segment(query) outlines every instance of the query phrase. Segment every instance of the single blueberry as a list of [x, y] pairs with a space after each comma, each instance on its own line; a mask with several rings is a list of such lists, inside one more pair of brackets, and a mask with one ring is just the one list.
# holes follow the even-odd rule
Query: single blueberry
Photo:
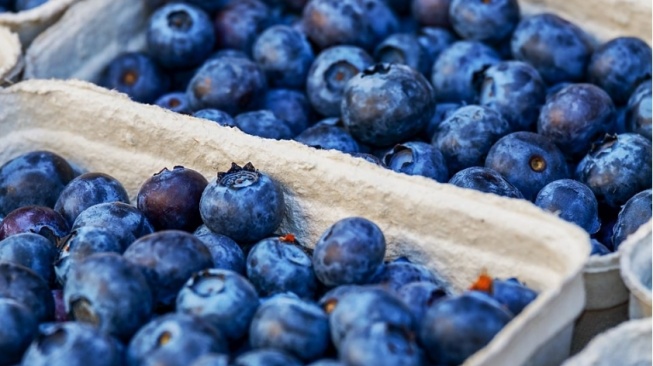
[[236, 116], [234, 120], [236, 126], [244, 132], [251, 135], [270, 139], [281, 140], [291, 139], [295, 135], [288, 123], [276, 117], [273, 112], [266, 110], [265, 110], [242, 113]]
[[302, 362], [290, 355], [279, 350], [273, 349], [259, 349], [246, 352], [238, 356], [233, 362], [232, 366], [298, 366], [302, 365]]
[[503, 40], [511, 34], [516, 27], [520, 19], [520, 8], [517, 0], [490, 0], [480, 1], [458, 0], [452, 0], [449, 9], [449, 18], [453, 28], [462, 38], [471, 40], [482, 41], [490, 43], [497, 43]]
[[40, 235], [33, 233], [22, 233], [8, 237], [0, 242], [0, 261], [4, 261], [16, 263], [24, 266], [30, 269], [40, 276], [46, 283], [51, 284], [54, 279], [53, 263], [57, 257], [58, 251], [55, 245], [49, 240]]
[[640, 83], [631, 96], [626, 107], [626, 131], [637, 133], [649, 139], [650, 141], [652, 134], [652, 118], [653, 114], [652, 109], [652, 84], [650, 80]]
[[596, 255], [597, 256], [601, 256], [606, 255], [612, 253], [606, 246], [597, 240], [595, 239], [591, 239], [591, 251], [590, 255], [592, 256]]
[[360, 148], [358, 143], [344, 127], [341, 119], [337, 118], [328, 118], [308, 128], [293, 139], [305, 145], [319, 149], [330, 150], [336, 150], [350, 154], [359, 152]]
[[231, 270], [241, 274], [245, 274], [245, 256], [242, 249], [235, 241], [224, 235], [214, 233], [204, 225], [201, 225], [194, 233], [195, 236], [200, 239], [211, 253], [214, 263], [214, 268], [221, 269]]
[[411, 9], [412, 15], [420, 24], [424, 26], [441, 27], [446, 28], [450, 27], [450, 19], [449, 12], [451, 0], [411, 0]]
[[38, 234], [52, 241], [52, 244], [57, 244], [59, 240], [69, 234], [70, 230], [67, 222], [60, 214], [50, 208], [41, 206], [26, 206], [17, 209], [11, 212], [4, 218], [0, 224], [0, 240], [3, 240], [13, 235], [30, 232]]
[[184, 114], [190, 114], [191, 112], [188, 100], [185, 92], [172, 92], [163, 95], [156, 100], [154, 104], [177, 113]]
[[234, 121], [232, 117], [227, 113], [216, 109], [212, 109], [208, 108], [209, 109], [203, 109], [196, 111], [193, 115], [194, 117], [206, 119], [215, 122], [221, 126], [232, 127], [236, 126]]
[[230, 1], [224, 8], [217, 12], [214, 18], [214, 25], [216, 36], [216, 44], [217, 48], [222, 49], [228, 48], [240, 51], [248, 55], [250, 55], [255, 42], [260, 33], [268, 27], [271, 19], [271, 10], [264, 2], [257, 0], [239, 0], [237, 1]]
[[143, 103], [152, 103], [169, 89], [170, 81], [164, 72], [151, 57], [142, 53], [132, 53], [122, 53], [108, 64], [102, 74], [99, 84], [104, 87], [110, 89], [114, 89], [129, 96], [132, 100]]
[[54, 312], [54, 300], [46, 282], [42, 277], [30, 269], [17, 263], [9, 262], [0, 262], [0, 299], [4, 298], [13, 300], [26, 307], [39, 323], [53, 320]]
[[591, 189], [584, 184], [571, 179], [564, 179], [554, 181], [546, 185], [538, 194], [535, 200], [535, 205], [547, 211], [557, 214], [560, 218], [578, 225], [590, 234], [596, 233], [600, 227], [600, 223], [598, 213], [598, 203]]
[[519, 315], [523, 310], [527, 306], [538, 297], [537, 292], [531, 289], [514, 278], [505, 280], [493, 279], [491, 287], [491, 297], [504, 306], [515, 316]]
[[6, 298], [0, 298], [0, 323], [3, 325], [0, 328], [0, 364], [5, 365], [10, 365], [19, 364], [24, 353], [31, 343], [37, 332], [38, 326], [38, 321], [34, 314], [26, 307], [14, 300]]
[[383, 161], [391, 170], [410, 175], [419, 175], [434, 179], [439, 182], [446, 182], [449, 176], [446, 162], [443, 155], [440, 150], [424, 142], [408, 142], [395, 145], [384, 157]]
[[311, 122], [312, 115], [309, 103], [306, 95], [302, 92], [286, 89], [270, 89], [264, 96], [261, 102], [261, 109], [271, 111], [277, 119], [283, 120], [291, 130], [293, 135], [297, 135], [306, 129]]
[[491, 193], [501, 196], [520, 199], [524, 198], [522, 193], [495, 170], [483, 167], [471, 167], [459, 171], [450, 179], [448, 183], [463, 188], [471, 189], [486, 193]]
[[617, 251], [619, 247], [628, 237], [630, 235], [637, 231], [641, 226], [646, 224], [651, 219], [652, 213], [652, 196], [651, 189], [647, 189], [647, 190], [637, 193], [625, 203], [618, 215], [617, 221], [614, 227], [614, 232], [612, 240], [614, 250]]
[[402, 327], [380, 321], [353, 329], [347, 334], [340, 347], [339, 352], [340, 359], [349, 366], [384, 365], [394, 365], [419, 366], [423, 364], [423, 355], [421, 350], [416, 341], [416, 337], [412, 331]]
[[417, 324], [421, 324], [428, 309], [437, 301], [446, 297], [447, 293], [441, 286], [431, 281], [419, 281], [415, 282], [409, 282], [398, 289], [397, 295], [410, 310], [416, 320]]

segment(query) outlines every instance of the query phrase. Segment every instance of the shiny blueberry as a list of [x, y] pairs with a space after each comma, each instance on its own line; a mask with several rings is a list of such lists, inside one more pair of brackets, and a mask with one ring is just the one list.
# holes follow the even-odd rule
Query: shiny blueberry
[[252, 47], [260, 33], [268, 27], [271, 17], [271, 10], [264, 2], [257, 0], [239, 0], [237, 1], [231, 1], [221, 10], [216, 14], [214, 22], [215, 31], [217, 36], [216, 43], [217, 47], [222, 49], [228, 48], [237, 50], [249, 55], [252, 51]]
[[19, 364], [24, 353], [37, 333], [38, 325], [38, 321], [34, 314], [26, 307], [14, 300], [6, 298], [0, 298], [0, 323], [3, 325], [0, 328], [0, 364], [5, 365], [10, 365]]
[[318, 123], [308, 128], [293, 139], [305, 145], [319, 149], [330, 150], [337, 150], [346, 153], [355, 153], [359, 152], [360, 148], [358, 143], [344, 127], [341, 119], [335, 118], [329, 118]]
[[164, 94], [168, 89], [170, 82], [168, 78], [152, 58], [142, 53], [125, 53], [116, 57], [105, 69], [101, 78], [100, 85], [110, 89], [114, 89], [129, 96], [132, 100], [143, 103], [152, 103], [160, 96]]
[[214, 263], [214, 268], [231, 270], [241, 274], [245, 274], [245, 256], [242, 249], [235, 241], [224, 235], [214, 233], [204, 225], [201, 225], [194, 233], [195, 236], [200, 239], [211, 253]]
[[24, 266], [30, 269], [40, 276], [48, 284], [52, 283], [54, 276], [52, 264], [57, 257], [58, 251], [51, 241], [38, 234], [30, 233], [22, 233], [8, 237], [0, 242], [0, 261], [13, 262]]
[[446, 182], [449, 176], [446, 162], [440, 150], [424, 142], [408, 142], [395, 145], [384, 157], [383, 161], [391, 170], [410, 175], [418, 175], [428, 177], [440, 182]]
[[17, 263], [9, 262], [0, 262], [0, 299], [5, 298], [14, 300], [28, 309], [30, 313], [34, 315], [38, 322], [43, 322], [53, 320], [54, 314], [54, 300], [46, 282], [42, 277], [30, 269]]
[[276, 117], [273, 112], [266, 110], [261, 110], [259, 111], [247, 112], [237, 115], [234, 120], [236, 126], [244, 132], [251, 135], [270, 139], [281, 140], [291, 139], [294, 135], [293, 131], [286, 121], [284, 121]]
[[545, 210], [556, 214], [561, 218], [567, 221], [574, 223], [584, 229], [590, 234], [596, 233], [600, 227], [600, 223], [598, 215], [598, 203], [591, 189], [584, 184], [571, 179], [564, 179], [554, 181], [543, 187], [536, 197], [535, 204], [539, 207]]
[[492, 169], [484, 167], [469, 167], [458, 172], [450, 179], [448, 183], [463, 188], [471, 189], [486, 193], [490, 193], [506, 197], [522, 199], [524, 198], [521, 192], [496, 171]]
[[232, 117], [227, 113], [216, 109], [212, 109], [203, 109], [196, 111], [193, 115], [194, 117], [206, 119], [214, 122], [222, 126], [231, 127], [235, 127], [235, 123]]
[[614, 227], [614, 232], [612, 240], [615, 252], [619, 248], [620, 244], [632, 234], [638, 230], [641, 226], [646, 224], [651, 218], [652, 214], [651, 189], [646, 190], [638, 193], [628, 200], [619, 213], [617, 221]]
[[520, 8], [517, 0], [498, 0], [484, 1], [452, 0], [449, 10], [449, 16], [452, 27], [462, 38], [491, 43], [496, 43], [503, 40], [510, 35], [517, 25], [520, 19]]
[[422, 361], [423, 356], [422, 352], [417, 344], [416, 337], [412, 331], [402, 327], [380, 321], [353, 329], [347, 334], [340, 347], [339, 352], [339, 358], [349, 366], [384, 365], [394, 365], [419, 366], [423, 364]]
[[283, 120], [291, 130], [293, 135], [297, 135], [306, 129], [311, 122], [311, 109], [306, 95], [302, 92], [286, 89], [270, 89], [264, 96], [261, 102], [262, 109], [271, 111], [277, 119]]

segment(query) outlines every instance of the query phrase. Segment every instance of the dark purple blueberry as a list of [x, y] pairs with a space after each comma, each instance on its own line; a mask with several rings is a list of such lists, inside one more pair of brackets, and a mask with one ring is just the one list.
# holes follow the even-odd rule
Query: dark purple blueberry
[[407, 65], [423, 74], [427, 74], [430, 70], [433, 60], [428, 57], [429, 55], [420, 44], [418, 36], [414, 34], [404, 33], [397, 33], [391, 35], [375, 47], [374, 56], [378, 63], [397, 64]]
[[561, 90], [555, 95], [542, 107], [537, 124], [538, 133], [547, 137], [557, 145], [564, 154], [573, 159], [580, 159], [587, 153], [592, 145], [603, 137], [605, 133], [610, 131], [615, 122], [615, 108], [608, 94], [599, 88], [590, 84], [573, 84]]
[[232, 127], [236, 126], [233, 118], [228, 113], [215, 109], [202, 109], [197, 111], [193, 115], [194, 117], [206, 119], [215, 122], [221, 126]]
[[191, 112], [188, 100], [185, 92], [172, 92], [163, 95], [154, 102], [154, 104], [177, 113], [184, 114], [190, 114]]
[[306, 92], [309, 100], [313, 108], [322, 115], [328, 117], [336, 117], [340, 116], [341, 110], [341, 101], [343, 96], [343, 92], [348, 81], [364, 69], [373, 64], [373, 59], [361, 48], [350, 46], [336, 46], [323, 51], [318, 55], [310, 69], [307, 77]]
[[347, 334], [340, 347], [339, 354], [341, 360], [350, 366], [383, 365], [393, 365], [416, 366], [423, 365], [423, 353], [418, 345], [413, 331], [388, 323], [381, 321], [365, 325], [354, 329]]
[[33, 205], [53, 207], [64, 188], [74, 177], [74, 171], [65, 159], [54, 153], [47, 151], [33, 151], [16, 157], [3, 164], [0, 168], [0, 217], [5, 216], [17, 208]]
[[276, 117], [273, 112], [266, 110], [260, 110], [258, 111], [246, 112], [240, 114], [235, 117], [234, 121], [237, 127], [244, 132], [250, 135], [271, 139], [280, 140], [288, 140], [295, 136], [288, 123]]
[[54, 316], [54, 300], [46, 282], [42, 277], [30, 269], [17, 263], [9, 262], [0, 262], [0, 299], [5, 298], [13, 300], [26, 307], [35, 317], [39, 323], [53, 320]]
[[38, 329], [38, 320], [30, 309], [11, 299], [5, 298], [0, 298], [0, 323], [3, 325], [0, 328], [0, 364], [5, 365], [19, 365], [24, 353], [29, 346], [36, 334]]
[[431, 76], [436, 98], [439, 102], [462, 103], [474, 103], [478, 97], [477, 85], [482, 79], [482, 75], [485, 70], [501, 61], [499, 56], [491, 47], [476, 41], [459, 41], [452, 44], [442, 52], [433, 65]]
[[200, 239], [186, 232], [174, 230], [164, 230], [142, 237], [131, 244], [123, 254], [123, 257], [136, 266], [143, 272], [152, 290], [155, 306], [164, 309], [173, 305], [178, 292], [189, 278], [196, 272], [213, 267], [212, 255]]
[[563, 154], [552, 141], [545, 137], [531, 132], [514, 132], [502, 138], [493, 145], [489, 152], [485, 161], [485, 167], [492, 169], [499, 173], [511, 184], [521, 191], [524, 197], [531, 201], [535, 200], [537, 194], [544, 186], [553, 181], [570, 177], [568, 167]]
[[537, 69], [545, 82], [550, 85], [566, 81], [574, 82], [581, 81], [585, 78], [587, 68], [593, 49], [589, 37], [583, 30], [560, 16], [549, 13], [543, 13], [523, 18], [513, 33], [511, 43], [512, 56], [517, 60], [527, 62]]
[[116, 179], [106, 174], [93, 172], [80, 175], [71, 181], [63, 190], [54, 206], [54, 210], [63, 216], [71, 226], [79, 214], [86, 209], [94, 205], [102, 203], [119, 202], [130, 203], [128, 194], [120, 182]]
[[506, 119], [514, 131], [525, 130], [534, 130], [542, 106], [545, 102], [546, 87], [539, 74], [533, 67], [526, 63], [518, 61], [503, 61], [491, 67], [485, 72], [480, 91], [480, 104], [497, 111]]
[[100, 82], [101, 86], [127, 94], [132, 100], [143, 103], [151, 103], [168, 90], [170, 82], [168, 78], [163, 71], [150, 56], [140, 53], [123, 53], [115, 58], [104, 70]]
[[430, 281], [419, 281], [415, 282], [409, 282], [398, 289], [397, 295], [410, 310], [416, 320], [417, 324], [421, 324], [428, 309], [437, 301], [446, 297], [448, 293], [439, 285]]
[[359, 152], [360, 148], [358, 143], [344, 127], [341, 119], [335, 118], [331, 118], [322, 121], [308, 128], [293, 139], [305, 145], [319, 149], [328, 150], [336, 150], [350, 154]]
[[432, 145], [441, 151], [447, 163], [450, 172], [456, 172], [469, 167], [482, 165], [486, 156], [494, 144], [501, 138], [511, 132], [511, 127], [500, 113], [490, 108], [476, 105], [462, 106], [450, 114], [438, 127], [433, 137]]
[[200, 203], [200, 212], [205, 225], [213, 232], [225, 235], [242, 244], [256, 242], [271, 235], [277, 229], [284, 215], [285, 208], [284, 201], [284, 195], [280, 185], [266, 174], [259, 172], [249, 163], [242, 168], [234, 163], [228, 172], [219, 172], [216, 180], [211, 181], [203, 193]]
[[420, 330], [420, 340], [427, 354], [432, 361], [447, 365], [455, 365], [462, 364], [467, 358], [486, 346], [503, 327], [513, 318], [512, 314], [495, 300], [483, 293], [473, 291], [458, 296], [444, 299], [435, 303], [427, 312]]
[[497, 43], [510, 36], [520, 20], [520, 8], [517, 0], [484, 0], [480, 1], [458, 0], [452, 0], [449, 10], [449, 18], [453, 28], [462, 38], [471, 40], [482, 41], [490, 43]]
[[265, 239], [257, 243], [249, 252], [246, 263], [247, 276], [257, 290], [261, 297], [267, 297], [275, 294], [291, 292], [302, 298], [311, 299], [315, 293], [317, 284], [310, 255], [306, 253], [305, 249], [294, 242], [294, 236], [287, 235], [282, 237], [274, 237]]
[[145, 215], [135, 207], [122, 202], [112, 202], [110, 203], [103, 203], [92, 206], [80, 213], [73, 224], [71, 231], [86, 226], [98, 227], [108, 229], [119, 241], [124, 250], [135, 240], [143, 236], [153, 233], [154, 229]]
[[214, 22], [216, 37], [216, 44], [218, 48], [228, 48], [237, 50], [249, 55], [251, 54], [253, 45], [261, 32], [268, 27], [271, 16], [270, 8], [264, 3], [258, 0], [239, 0], [237, 1], [232, 1], [225, 7], [216, 14]]
[[447, 165], [445, 159], [440, 150], [424, 142], [408, 142], [396, 145], [384, 156], [383, 161], [386, 166], [394, 171], [410, 175], [418, 175], [428, 177], [440, 182], [446, 182], [449, 176]]
[[259, 305], [259, 298], [253, 285], [244, 277], [232, 271], [217, 269], [209, 269], [194, 274], [179, 291], [176, 301], [176, 311], [197, 317], [221, 332], [228, 340], [235, 341], [247, 334], [250, 324]]
[[627, 132], [632, 132], [637, 133], [649, 139], [650, 141], [652, 134], [652, 85], [650, 79], [640, 84], [630, 97], [626, 109], [625, 122]]
[[152, 294], [145, 277], [137, 266], [133, 265], [117, 253], [97, 253], [89, 256], [78, 262], [70, 271], [64, 288], [64, 297], [66, 310], [71, 319], [84, 323], [88, 323], [96, 327], [105, 334], [109, 334], [127, 341], [143, 324], [149, 321], [152, 314], [153, 306]]
[[261, 109], [270, 111], [279, 119], [285, 122], [290, 128], [294, 135], [298, 135], [308, 127], [312, 119], [310, 106], [306, 95], [302, 92], [286, 89], [270, 89], [264, 96], [261, 102]]
[[520, 190], [507, 181], [501, 174], [492, 169], [484, 167], [469, 167], [458, 172], [450, 179], [448, 183], [463, 188], [471, 189], [486, 193], [491, 193], [501, 196], [520, 199], [524, 198]]
[[263, 72], [259, 66], [251, 60], [240, 57], [229, 57], [225, 56], [208, 61], [201, 67], [190, 82], [186, 92], [192, 111], [209, 108], [218, 109], [230, 114], [234, 115], [253, 107], [258, 99], [263, 95], [267, 87], [267, 83]]
[[70, 230], [69, 226], [65, 219], [58, 213], [50, 208], [41, 206], [26, 206], [17, 209], [9, 213], [2, 221], [0, 225], [0, 241], [14, 235], [22, 233], [35, 233], [43, 236], [51, 240], [54, 245], [62, 238], [68, 234]]
[[73, 366], [81, 365], [116, 366], [124, 365], [124, 346], [116, 339], [87, 324], [76, 322], [65, 322], [61, 323], [50, 323], [41, 325], [33, 342], [27, 350], [22, 361], [22, 365], [46, 366], [53, 365], [69, 365]]
[[624, 204], [637, 193], [652, 187], [651, 141], [638, 134], [627, 133], [614, 136], [606, 136], [602, 144], [596, 145], [579, 164], [576, 170], [576, 178], [591, 188], [600, 204], [605, 204], [611, 207], [616, 208]]
[[519, 315], [523, 310], [527, 306], [538, 297], [537, 292], [531, 289], [522, 283], [521, 283], [515, 278], [511, 278], [506, 280], [494, 279], [491, 286], [491, 297], [505, 307], [515, 316]]
[[425, 128], [433, 115], [435, 107], [433, 89], [423, 75], [407, 66], [395, 64], [377, 64], [367, 69], [350, 79], [344, 90], [341, 106], [342, 119], [347, 130], [358, 140], [369, 145], [381, 147], [388, 146], [405, 141]]
[[202, 223], [199, 211], [199, 204], [202, 194], [208, 183], [205, 177], [197, 171], [180, 166], [176, 166], [171, 170], [165, 168], [145, 181], [138, 192], [137, 201], [137, 207], [147, 218], [155, 230], [179, 230], [191, 232], [198, 228]]
[[214, 262], [214, 268], [231, 270], [241, 274], [245, 274], [245, 256], [243, 251], [237, 243], [228, 237], [224, 235], [214, 233], [204, 225], [201, 225], [193, 234], [200, 239], [210, 251]]
[[630, 96], [642, 81], [650, 80], [652, 75], [652, 54], [651, 47], [641, 39], [633, 37], [617, 37], [602, 45], [593, 53], [588, 66], [588, 81], [600, 87], [609, 94], [613, 101], [618, 105], [625, 104]]
[[368, 283], [382, 288], [396, 294], [401, 287], [409, 283], [414, 282], [425, 281], [435, 283], [439, 283], [441, 282], [429, 269], [422, 265], [400, 260], [397, 260], [386, 263], [382, 267]]
[[585, 185], [577, 181], [570, 179], [563, 179], [554, 181], [546, 185], [538, 194], [534, 203], [539, 207], [555, 214], [562, 219], [580, 226], [590, 234], [596, 233], [600, 227], [600, 223], [598, 215], [598, 203], [591, 189]]
[[40, 235], [32, 233], [22, 233], [8, 237], [0, 242], [0, 261], [13, 262], [24, 266], [30, 269], [40, 276], [46, 283], [51, 284], [54, 279], [54, 273], [52, 265], [57, 257], [58, 253], [57, 249], [53, 243], [49, 240]]
[[595, 239], [591, 239], [591, 251], [590, 255], [593, 256], [600, 256], [607, 255], [611, 253], [612, 253], [609, 248], [597, 240]]
[[260, 306], [253, 317], [249, 331], [249, 339], [253, 349], [272, 348], [283, 351], [305, 361], [309, 361], [317, 359], [325, 353], [329, 344], [329, 326], [327, 314], [314, 303], [286, 296], [276, 296]]
[[293, 88], [301, 88], [305, 86], [306, 79], [309, 69], [313, 62], [315, 57], [312, 48], [305, 35], [289, 26], [277, 25], [266, 29], [258, 38], [254, 44], [252, 53], [254, 59], [260, 66], [267, 75], [267, 79], [271, 86]]
[[411, 0], [411, 8], [413, 17], [423, 26], [442, 27], [447, 29], [450, 25], [450, 21], [449, 12], [451, 0]]
[[614, 227], [614, 233], [612, 239], [614, 250], [617, 251], [619, 247], [629, 236], [637, 231], [641, 226], [646, 224], [651, 220], [652, 214], [652, 196], [651, 189], [646, 190], [638, 193], [628, 200], [619, 213], [617, 221]]
[[127, 351], [127, 361], [129, 365], [150, 365], [163, 364], [173, 366], [191, 365], [200, 356], [210, 353], [228, 353], [228, 345], [223, 335], [217, 330], [198, 318], [186, 314], [176, 313], [170, 313], [154, 319], [142, 327], [134, 336], [129, 343]]
[[259, 349], [246, 352], [238, 356], [233, 362], [232, 366], [299, 366], [303, 364], [297, 359], [279, 350], [273, 349]]

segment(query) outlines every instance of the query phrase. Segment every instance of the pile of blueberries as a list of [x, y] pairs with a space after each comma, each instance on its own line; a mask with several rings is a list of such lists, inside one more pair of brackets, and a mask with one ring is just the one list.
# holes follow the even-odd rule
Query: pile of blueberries
[[592, 236], [593, 254], [613, 253], [627, 236], [651, 217], [651, 47], [639, 38], [621, 37], [599, 45], [581, 28], [552, 13], [522, 16], [517, 0], [216, 0], [208, 1], [190, 0], [181, 2], [164, 2], [149, 19], [146, 52], [120, 54], [104, 71], [101, 84], [128, 94], [132, 99], [200, 117], [268, 139], [291, 139], [316, 148], [338, 150], [404, 174], [419, 175], [466, 188], [529, 201], [583, 228]]
[[28, 10], [36, 8], [47, 2], [49, 0], [0, 0], [0, 13], [7, 12], [19, 12]]
[[248, 163], [243, 168], [236, 164], [210, 181], [196, 171], [179, 166], [159, 171], [143, 183], [133, 206], [122, 184], [108, 174], [78, 171], [60, 156], [48, 151], [35, 151], [14, 158], [0, 168], [0, 365], [101, 365], [265, 366], [322, 365], [457, 365], [490, 342], [497, 333], [537, 297], [537, 293], [515, 279], [493, 279], [485, 273], [463, 293], [454, 293], [440, 275], [404, 257], [385, 262], [386, 242], [382, 230], [374, 223], [360, 216], [340, 220], [327, 229], [311, 249], [299, 243], [293, 235], [275, 232], [286, 214], [283, 189], [277, 182]]

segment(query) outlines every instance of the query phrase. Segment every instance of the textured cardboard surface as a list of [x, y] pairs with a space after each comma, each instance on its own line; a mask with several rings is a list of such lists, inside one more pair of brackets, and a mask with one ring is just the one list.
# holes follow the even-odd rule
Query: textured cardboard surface
[[22, 70], [23, 62], [20, 40], [16, 34], [12, 32], [7, 28], [0, 26], [0, 86], [1, 86], [11, 83], [15, 80]]
[[647, 317], [651, 317], [652, 296], [650, 287], [646, 287], [645, 281], [650, 286], [652, 266], [652, 229], [653, 221], [649, 221], [636, 232], [629, 236], [619, 249], [621, 253], [621, 275], [626, 286], [630, 290], [629, 303], [629, 318], [634, 319]]
[[443, 184], [421, 177], [402, 175], [335, 151], [318, 151], [292, 141], [276, 141], [260, 139], [210, 122], [166, 111], [157, 107], [133, 103], [123, 96], [82, 82], [40, 81], [24, 81], [0, 92], [0, 161], [5, 161], [21, 153], [36, 149], [48, 149], [58, 153], [84, 169], [109, 173], [120, 180], [133, 198], [141, 184], [152, 174], [167, 166], [182, 165], [198, 170], [209, 178], [215, 177], [217, 169], [227, 169], [232, 161], [242, 164], [250, 162], [279, 181], [284, 187], [288, 209], [281, 230], [296, 233], [300, 242], [311, 247], [325, 229], [339, 219], [350, 216], [364, 216], [376, 222], [384, 231], [388, 244], [388, 257], [404, 255], [437, 271], [458, 290], [467, 287], [484, 268], [497, 277], [516, 276], [541, 292], [537, 300], [515, 319], [483, 350], [468, 360], [467, 365], [525, 365], [537, 351], [548, 344], [547, 354], [538, 356], [538, 365], [559, 363], [569, 352], [569, 328], [584, 306], [584, 294], [581, 272], [589, 250], [589, 240], [582, 230], [543, 212], [527, 202], [488, 195]]
[[0, 13], [0, 26], [7, 27], [19, 35], [23, 47], [27, 47], [37, 36], [51, 25], [55, 23], [68, 8], [80, 0], [49, 0], [48, 2], [36, 8], [17, 13]]

